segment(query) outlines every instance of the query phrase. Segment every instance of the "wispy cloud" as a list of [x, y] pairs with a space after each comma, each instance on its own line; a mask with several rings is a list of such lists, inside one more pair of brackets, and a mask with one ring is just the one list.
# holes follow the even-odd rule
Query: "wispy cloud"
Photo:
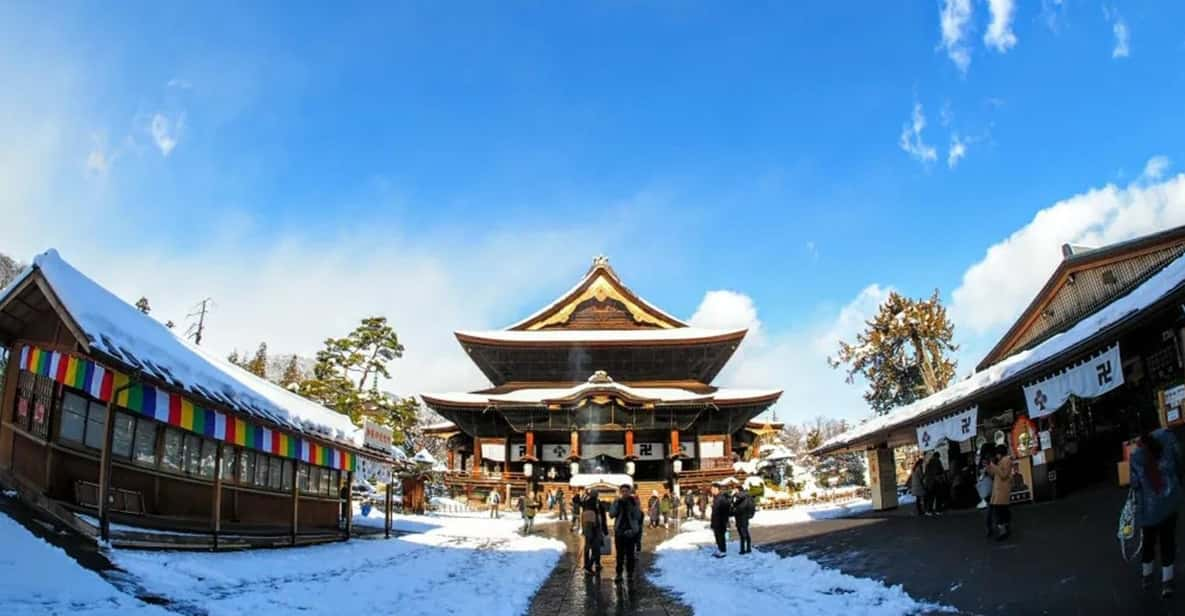
[[167, 81], [166, 87], [173, 88], [184, 89], [188, 89], [192, 88], [192, 83], [187, 80], [179, 78], [174, 78]]
[[806, 251], [812, 262], [817, 261], [819, 257], [819, 252], [817, 244], [813, 240], [805, 242], [805, 247]]
[[151, 119], [149, 130], [152, 138], [157, 147], [164, 157], [168, 157], [178, 144], [185, 127], [185, 113], [179, 114], [173, 119], [162, 113], [155, 113]]
[[922, 133], [926, 125], [926, 121], [921, 103], [915, 101], [910, 120], [904, 123], [899, 139], [899, 147], [915, 159], [925, 164], [935, 161], [937, 157], [936, 148], [924, 142]]
[[1157, 181], [1164, 177], [1166, 171], [1170, 168], [1171, 162], [1169, 158], [1163, 155], [1159, 155], [1153, 157], [1148, 160], [1140, 177], [1145, 181]]
[[1130, 31], [1127, 23], [1117, 9], [1111, 8], [1104, 6], [1103, 9], [1104, 18], [1112, 24], [1112, 28], [1114, 40], [1112, 52], [1112, 58], [1117, 59], [1126, 58], [1130, 56]]
[[948, 149], [947, 164], [949, 168], [954, 169], [962, 159], [966, 156], [967, 150], [967, 141], [963, 140], [957, 133], [951, 135], [951, 142]]
[[1002, 54], [1017, 44], [1017, 38], [1012, 30], [1012, 24], [1015, 14], [1015, 5], [1014, 0], [988, 0], [988, 6], [991, 17], [990, 22], [984, 36], [984, 43]]
[[1041, 7], [1040, 17], [1050, 31], [1056, 33], [1060, 31], [1062, 23], [1064, 19], [1066, 6], [1064, 0], [1042, 0]]
[[970, 63], [970, 50], [967, 45], [967, 39], [970, 33], [972, 13], [972, 7], [971, 0], [943, 0], [940, 12], [941, 39], [940, 48], [944, 49], [950, 59], [962, 73], [966, 74]]

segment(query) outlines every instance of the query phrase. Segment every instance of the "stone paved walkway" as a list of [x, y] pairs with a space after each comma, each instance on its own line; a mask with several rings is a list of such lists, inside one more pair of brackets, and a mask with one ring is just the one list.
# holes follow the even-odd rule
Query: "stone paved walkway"
[[586, 575], [581, 566], [581, 536], [562, 524], [551, 524], [536, 528], [539, 534], [561, 540], [568, 546], [567, 552], [534, 597], [528, 616], [560, 616], [576, 614], [596, 615], [679, 616], [691, 616], [692, 611], [668, 593], [649, 582], [647, 575], [653, 564], [655, 546], [673, 535], [673, 530], [647, 528], [643, 535], [643, 550], [638, 563], [639, 569], [636, 582], [618, 585], [613, 582], [615, 562], [611, 556], [603, 559], [603, 571], [599, 577]]

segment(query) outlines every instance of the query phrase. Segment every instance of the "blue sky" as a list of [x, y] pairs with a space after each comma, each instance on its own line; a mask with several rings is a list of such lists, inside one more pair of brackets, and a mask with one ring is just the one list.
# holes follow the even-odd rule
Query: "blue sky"
[[753, 340], [726, 381], [791, 388], [783, 414], [861, 416], [858, 391], [818, 363], [889, 287], [917, 295], [939, 289], [952, 304], [966, 372], [1050, 272], [1061, 241], [1113, 241], [1185, 221], [1173, 163], [1182, 159], [1185, 36], [1181, 3], [946, 1], [932, 2], [773, 4], [648, 3], [341, 6], [328, 13], [275, 5], [184, 7], [141, 4], [0, 7], [0, 78], [20, 94], [0, 103], [1, 180], [10, 187], [0, 206], [19, 223], [0, 233], [0, 249], [26, 258], [50, 245], [120, 294], [153, 297], [161, 318], [183, 319], [188, 304], [210, 294], [221, 304], [210, 343], [226, 351], [267, 338], [274, 348], [307, 352], [367, 311], [389, 314], [410, 344], [393, 386], [401, 391], [482, 386], [449, 337], [452, 329], [494, 327], [515, 320], [562, 291], [603, 251], [635, 290], [678, 315], [756, 325]]

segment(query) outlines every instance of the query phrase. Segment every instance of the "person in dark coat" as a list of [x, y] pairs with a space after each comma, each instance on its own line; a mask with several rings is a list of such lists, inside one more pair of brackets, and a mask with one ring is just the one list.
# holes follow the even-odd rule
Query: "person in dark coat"
[[699, 511], [699, 519], [703, 520], [707, 517], [709, 505], [708, 494], [701, 488], [697, 494], [697, 504]]
[[1136, 521], [1144, 533], [1141, 558], [1143, 587], [1150, 588], [1153, 584], [1157, 548], [1160, 553], [1162, 597], [1169, 598], [1174, 594], [1174, 573], [1177, 519], [1182, 506], [1183, 478], [1184, 473], [1179, 445], [1172, 432], [1162, 428], [1142, 435], [1139, 439], [1139, 447], [1131, 453], [1131, 484], [1136, 503]]
[[558, 519], [564, 521], [568, 519], [568, 508], [569, 504], [562, 487], [555, 492], [554, 496], [558, 510]]
[[713, 499], [710, 525], [715, 536], [717, 551], [714, 556], [722, 559], [726, 554], [726, 540], [725, 536], [731, 514], [731, 499], [728, 494], [717, 485], [713, 485], [712, 489]]
[[924, 486], [924, 459], [919, 457], [912, 468], [908, 479], [907, 484], [911, 493], [915, 498], [915, 506], [918, 517], [925, 515], [926, 511], [926, 492]]
[[742, 488], [737, 490], [732, 505], [732, 511], [740, 543], [739, 554], [747, 554], [751, 552], [751, 536], [749, 530], [749, 522], [755, 514], [755, 502], [748, 490]]
[[571, 531], [575, 532], [580, 527], [582, 495], [579, 490], [574, 490], [571, 498], [572, 516]]
[[585, 495], [581, 501], [581, 522], [584, 539], [584, 568], [587, 573], [599, 575], [602, 568], [601, 563], [601, 545], [602, 539], [607, 533], [608, 526], [605, 508], [594, 490], [586, 489]]
[[927, 508], [930, 515], [940, 515], [944, 507], [943, 497], [946, 482], [945, 471], [938, 452], [936, 450], [926, 464], [924, 482], [926, 495], [929, 502]]
[[686, 519], [692, 519], [694, 515], [695, 498], [693, 492], [689, 490], [683, 496], [683, 503], [686, 507], [687, 510]]
[[636, 550], [643, 523], [643, 516], [637, 500], [633, 495], [631, 486], [627, 484], [619, 487], [619, 497], [611, 504], [608, 514], [615, 520], [614, 527], [614, 543], [617, 554], [615, 582], [621, 583], [623, 579], [623, 568], [629, 579], [633, 580], [636, 567]]

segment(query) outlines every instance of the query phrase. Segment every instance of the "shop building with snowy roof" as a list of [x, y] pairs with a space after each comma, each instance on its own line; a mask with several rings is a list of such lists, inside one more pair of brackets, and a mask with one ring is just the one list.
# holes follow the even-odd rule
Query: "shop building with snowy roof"
[[1178, 227], [1099, 248], [1066, 245], [1061, 248], [1063, 259], [1034, 298], [971, 375], [934, 394], [880, 416], [873, 417], [826, 441], [811, 453], [825, 455], [849, 451], [867, 451], [874, 504], [880, 509], [896, 506], [893, 448], [914, 444], [925, 452], [938, 451], [947, 469], [968, 473], [982, 444], [1004, 444], [1018, 463], [1010, 501], [1048, 500], [1095, 482], [1127, 482], [1128, 443], [1139, 434], [1163, 426], [1175, 430], [1185, 426], [1185, 363], [1185, 227]]
[[239, 545], [282, 545], [341, 539], [343, 490], [363, 460], [386, 464], [393, 462], [390, 451], [365, 447], [362, 431], [345, 416], [254, 375], [195, 345], [103, 288], [50, 249], [0, 292], [0, 343], [8, 354], [0, 412], [0, 483], [17, 490], [27, 502], [85, 532], [95, 532], [77, 521], [97, 518], [103, 527], [115, 522], [158, 531], [180, 531], [225, 546], [232, 534]]
[[527, 318], [500, 331], [455, 331], [455, 338], [492, 385], [474, 392], [422, 393], [423, 402], [449, 422], [425, 431], [447, 440], [447, 483], [454, 491], [476, 496], [491, 489], [551, 488], [568, 485], [580, 474], [630, 476], [641, 484], [671, 484], [677, 468], [686, 483], [708, 483], [730, 473], [734, 456], [742, 454], [755, 437], [748, 424], [780, 398], [779, 390], [722, 388], [711, 384], [745, 338], [745, 329], [708, 329], [691, 326], [638, 296], [623, 283], [606, 259], [600, 256], [572, 289]]

